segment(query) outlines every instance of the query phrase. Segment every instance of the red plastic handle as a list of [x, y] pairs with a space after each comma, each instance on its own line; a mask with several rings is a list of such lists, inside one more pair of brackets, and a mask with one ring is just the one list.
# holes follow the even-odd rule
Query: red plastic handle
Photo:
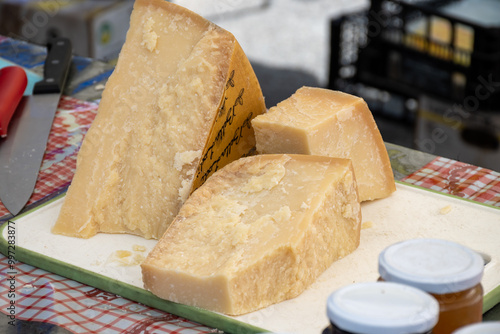
[[7, 134], [8, 125], [24, 93], [28, 82], [26, 73], [21, 67], [15, 66], [10, 66], [0, 69], [0, 136], [4, 138]]

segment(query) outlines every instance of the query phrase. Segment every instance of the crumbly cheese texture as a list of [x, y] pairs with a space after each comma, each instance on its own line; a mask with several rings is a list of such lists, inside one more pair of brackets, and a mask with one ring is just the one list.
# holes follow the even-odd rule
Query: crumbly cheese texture
[[265, 114], [258, 116], [251, 121], [255, 132], [258, 153], [287, 153], [320, 155], [351, 159], [355, 170], [359, 194], [361, 201], [373, 200], [386, 197], [396, 190], [394, 179], [387, 151], [380, 133], [367, 105], [363, 99], [349, 94], [320, 88], [302, 87], [292, 96], [273, 107]]
[[115, 70], [107, 82], [99, 107], [98, 114], [85, 138], [78, 156], [76, 173], [67, 194], [58, 219], [52, 231], [58, 234], [87, 238], [99, 232], [135, 234], [147, 238], [160, 238], [170, 224], [188, 195], [217, 169], [255, 149], [255, 138], [249, 122], [252, 118], [266, 110], [260, 87], [248, 60], [232, 34], [184, 8], [163, 0], [136, 0], [131, 17], [130, 27]]
[[335, 261], [353, 252], [359, 246], [361, 215], [355, 178], [350, 160], [304, 155], [257, 155], [240, 159], [226, 166], [214, 174], [188, 198], [173, 223], [142, 264], [143, 281], [146, 288], [159, 297], [173, 301], [231, 315], [243, 314], [298, 296], [327, 268]]

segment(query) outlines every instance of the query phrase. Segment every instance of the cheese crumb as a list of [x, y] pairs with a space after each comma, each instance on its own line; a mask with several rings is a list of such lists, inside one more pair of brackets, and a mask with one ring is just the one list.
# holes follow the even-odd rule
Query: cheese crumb
[[132, 251], [140, 252], [144, 252], [146, 251], [146, 247], [141, 245], [133, 245], [132, 249], [134, 250]]
[[439, 213], [442, 215], [448, 214], [452, 210], [452, 206], [450, 205], [448, 205], [446, 206], [442, 208], [441, 208]]
[[[117, 250], [111, 253], [106, 262], [108, 264], [114, 264], [118, 266], [132, 266], [141, 264], [144, 261], [145, 257], [143, 254], [136, 253], [126, 250]], [[144, 252], [145, 246], [143, 251], [142, 249], [140, 252]], [[138, 246], [141, 247], [143, 246]]]
[[362, 231], [364, 229], [372, 228], [373, 226], [373, 222], [369, 221], [365, 222], [363, 222], [361, 226]]

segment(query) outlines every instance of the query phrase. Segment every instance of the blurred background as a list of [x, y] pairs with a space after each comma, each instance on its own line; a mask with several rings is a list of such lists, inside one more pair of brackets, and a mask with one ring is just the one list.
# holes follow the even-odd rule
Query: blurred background
[[[261, 84], [268, 108], [287, 98], [303, 85], [340, 90], [363, 97], [369, 105], [385, 141], [500, 171], [500, 0], [209, 0], [178, 0], [173, 2], [188, 8], [233, 33], [250, 60]], [[0, 0], [0, 35], [44, 45], [50, 36], [63, 36], [71, 38], [77, 55], [114, 64], [124, 41], [133, 0]]]

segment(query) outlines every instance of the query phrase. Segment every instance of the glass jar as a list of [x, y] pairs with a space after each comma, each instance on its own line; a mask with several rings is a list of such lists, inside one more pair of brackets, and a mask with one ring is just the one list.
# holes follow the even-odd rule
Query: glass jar
[[412, 239], [395, 244], [386, 248], [379, 256], [379, 272], [381, 280], [402, 283], [418, 288], [431, 294], [436, 298], [440, 306], [439, 321], [434, 329], [434, 334], [450, 334], [455, 330], [466, 325], [482, 321], [483, 291], [481, 281], [484, 269], [484, 261], [479, 254], [457, 243], [438, 239]]
[[335, 334], [396, 334], [409, 333], [430, 334], [438, 319], [439, 307], [438, 303], [431, 295], [410, 286], [388, 282], [371, 282], [367, 283], [357, 283], [343, 287], [330, 295], [327, 301], [327, 314], [331, 325], [322, 333]]
[[487, 322], [479, 323], [468, 325], [457, 330], [452, 333], [455, 334], [496, 334], [500, 333], [500, 321], [490, 321], [492, 322]]

